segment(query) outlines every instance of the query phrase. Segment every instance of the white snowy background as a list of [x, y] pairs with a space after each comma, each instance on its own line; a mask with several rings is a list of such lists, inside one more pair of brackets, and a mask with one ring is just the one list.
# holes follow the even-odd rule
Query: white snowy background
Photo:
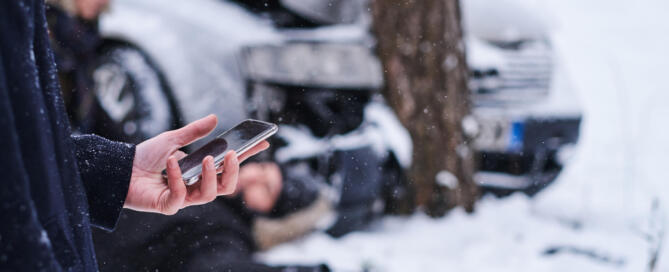
[[[469, 215], [458, 209], [440, 219], [431, 219], [421, 214], [406, 218], [387, 218], [368, 231], [350, 234], [339, 240], [317, 233], [259, 255], [260, 259], [276, 264], [327, 262], [337, 271], [360, 271], [362, 267], [375, 271], [649, 271], [649, 260], [658, 243], [657, 234], [669, 226], [666, 215], [669, 210], [669, 130], [669, 89], [667, 85], [669, 74], [669, 1], [663, 0], [551, 0], [541, 1], [523, 0], [529, 5], [539, 6], [553, 15], [554, 28], [552, 38], [558, 56], [579, 96], [584, 113], [581, 138], [575, 157], [555, 183], [533, 199], [518, 194], [502, 199], [485, 198], [478, 204], [476, 213]], [[669, 271], [669, 235], [664, 235], [663, 245], [655, 271]], [[566, 249], [549, 256], [543, 253], [552, 248]], [[659, 209], [652, 210], [654, 200], [659, 204]]]

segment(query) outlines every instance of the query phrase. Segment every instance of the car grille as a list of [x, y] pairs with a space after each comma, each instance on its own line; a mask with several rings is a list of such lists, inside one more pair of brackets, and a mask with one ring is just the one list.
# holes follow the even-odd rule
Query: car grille
[[494, 67], [483, 68], [473, 67], [470, 78], [470, 87], [473, 92], [477, 102], [496, 101], [524, 101], [543, 97], [548, 93], [553, 67], [552, 52], [546, 43], [540, 42], [525, 43], [512, 47], [497, 46], [499, 55], [503, 61]]

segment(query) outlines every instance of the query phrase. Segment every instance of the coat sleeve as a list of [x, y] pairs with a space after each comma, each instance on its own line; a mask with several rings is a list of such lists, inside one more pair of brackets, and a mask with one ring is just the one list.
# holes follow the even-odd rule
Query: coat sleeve
[[75, 148], [75, 153], [81, 177], [88, 199], [91, 223], [96, 226], [106, 230], [112, 230], [115, 226], [127, 196], [135, 151], [135, 145], [111, 141], [95, 135], [83, 135], [81, 136], [72, 136]]

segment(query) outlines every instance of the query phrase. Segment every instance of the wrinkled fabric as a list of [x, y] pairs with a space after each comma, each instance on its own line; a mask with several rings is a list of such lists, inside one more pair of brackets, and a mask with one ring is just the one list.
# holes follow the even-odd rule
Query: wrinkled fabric
[[134, 154], [134, 146], [112, 142], [96, 136], [72, 137], [57, 80], [53, 56], [48, 39], [43, 0], [0, 1], [0, 151], [0, 172], [2, 176], [0, 183], [0, 271], [96, 271], [97, 267], [91, 236], [90, 226], [95, 225], [109, 229], [114, 227], [127, 192]]

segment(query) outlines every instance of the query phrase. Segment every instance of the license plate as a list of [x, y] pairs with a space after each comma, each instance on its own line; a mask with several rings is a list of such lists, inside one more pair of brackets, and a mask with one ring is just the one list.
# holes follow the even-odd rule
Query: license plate
[[520, 121], [512, 121], [511, 124], [511, 128], [509, 132], [509, 139], [508, 143], [507, 150], [513, 152], [518, 152], [522, 151], [523, 147], [524, 133], [524, 122]]
[[519, 120], [513, 120], [506, 118], [479, 118], [480, 131], [474, 142], [474, 145], [477, 150], [485, 151], [506, 152], [522, 152], [524, 136], [524, 122]]

